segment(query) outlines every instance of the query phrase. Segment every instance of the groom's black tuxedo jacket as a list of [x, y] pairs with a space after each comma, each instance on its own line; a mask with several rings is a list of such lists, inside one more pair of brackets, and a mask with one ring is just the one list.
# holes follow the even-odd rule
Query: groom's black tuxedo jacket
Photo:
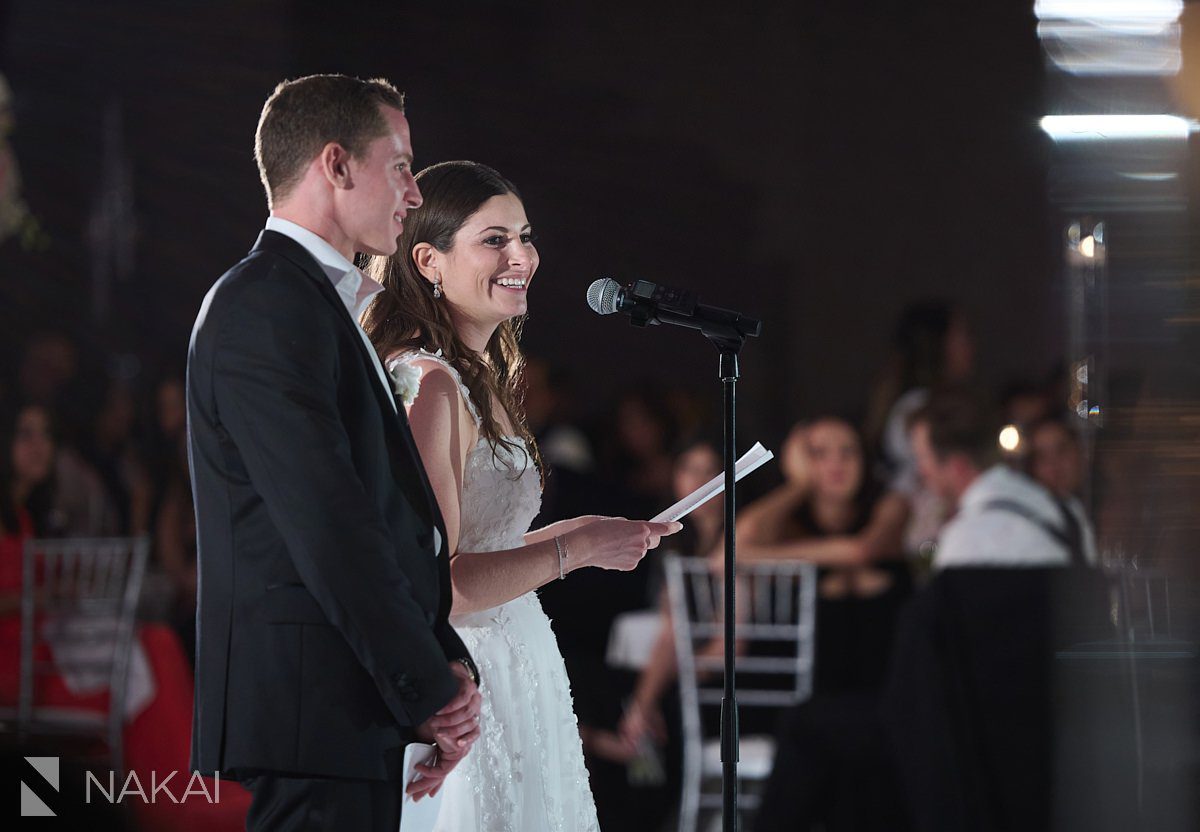
[[402, 407], [393, 408], [359, 332], [323, 269], [303, 247], [284, 235], [264, 230], [252, 252], [215, 283], [202, 305], [190, 342], [187, 385], [189, 451], [197, 517], [199, 588], [196, 681], [191, 766], [228, 776], [265, 771], [364, 779], [385, 779], [385, 752], [411, 740], [414, 729], [451, 699], [459, 687], [447, 661], [468, 655], [449, 623], [450, 591], [447, 555], [433, 552], [435, 527], [447, 538]]

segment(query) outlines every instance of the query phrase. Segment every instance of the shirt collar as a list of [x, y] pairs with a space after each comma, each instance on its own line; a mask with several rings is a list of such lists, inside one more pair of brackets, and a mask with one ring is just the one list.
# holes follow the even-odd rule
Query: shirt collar
[[1010, 500], [1037, 507], [1046, 499], [1040, 488], [1026, 477], [1013, 471], [1004, 464], [996, 464], [985, 471], [969, 486], [960, 499], [960, 512], [969, 510], [997, 499]]
[[266, 222], [266, 229], [286, 236], [298, 243], [315, 259], [325, 272], [352, 318], [358, 322], [369, 300], [383, 290], [383, 286], [365, 274], [339, 252], [326, 240], [309, 230], [291, 221], [271, 215]]

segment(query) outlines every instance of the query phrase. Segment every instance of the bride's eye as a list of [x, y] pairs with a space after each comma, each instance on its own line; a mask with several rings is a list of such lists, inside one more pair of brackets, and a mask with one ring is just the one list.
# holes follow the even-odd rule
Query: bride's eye
[[484, 245], [502, 247], [507, 244], [507, 238], [498, 235], [494, 235], [483, 240]]
[[523, 244], [529, 244], [534, 242], [537, 240], [537, 236], [532, 232], [526, 232], [521, 235], [521, 240]]

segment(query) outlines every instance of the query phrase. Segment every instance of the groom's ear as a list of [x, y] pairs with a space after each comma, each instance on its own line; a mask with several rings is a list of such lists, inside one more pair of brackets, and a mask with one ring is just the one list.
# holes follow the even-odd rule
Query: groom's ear
[[336, 189], [347, 189], [352, 186], [350, 167], [349, 162], [350, 154], [339, 142], [329, 142], [322, 149], [316, 161], [322, 174]]
[[441, 253], [431, 244], [427, 242], [420, 242], [413, 246], [411, 257], [415, 267], [422, 276], [432, 283], [438, 274], [438, 267], [440, 263]]

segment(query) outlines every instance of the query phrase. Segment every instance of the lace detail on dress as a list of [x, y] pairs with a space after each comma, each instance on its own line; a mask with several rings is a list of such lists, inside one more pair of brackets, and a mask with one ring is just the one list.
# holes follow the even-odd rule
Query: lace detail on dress
[[[567, 676], [554, 633], [534, 591], [495, 608], [450, 618], [480, 670], [482, 735], [473, 750], [446, 779], [444, 800], [434, 832], [599, 832]], [[495, 552], [491, 557], [504, 557], [504, 551], [524, 545], [524, 534], [541, 507], [540, 479], [521, 437], [507, 437], [516, 447], [498, 446], [495, 451], [481, 438], [471, 450], [466, 461], [462, 492], [459, 552]]]
[[477, 426], [481, 424], [481, 417], [471, 397], [469, 389], [463, 380], [460, 373], [448, 360], [443, 357], [440, 348], [436, 353], [423, 349], [417, 350], [412, 350], [399, 353], [388, 360], [386, 365], [389, 372], [393, 372], [398, 363], [415, 367], [417, 361], [430, 360], [444, 367], [450, 374], [458, 386], [469, 413]]
[[524, 534], [541, 509], [541, 487], [537, 472], [530, 463], [525, 441], [519, 437], [508, 437], [517, 447], [501, 444], [494, 451], [485, 439], [478, 441], [468, 454], [465, 466], [460, 515], [462, 519], [458, 549], [465, 552], [496, 552], [524, 545]]

